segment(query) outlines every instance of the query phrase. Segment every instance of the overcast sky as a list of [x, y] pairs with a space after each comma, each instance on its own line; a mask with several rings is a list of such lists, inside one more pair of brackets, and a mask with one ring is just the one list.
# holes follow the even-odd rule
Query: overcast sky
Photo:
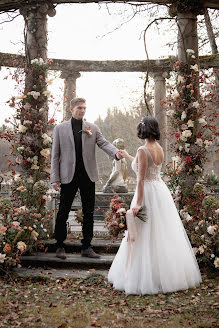
[[[108, 10], [105, 5], [91, 4], [72, 4], [70, 5], [60, 5], [56, 7], [56, 16], [48, 19], [48, 58], [91, 60], [120, 60], [125, 59], [132, 60], [136, 59], [141, 60], [146, 59], [142, 34], [149, 21], [153, 20], [146, 13], [137, 15], [129, 22], [119, 27], [132, 16], [132, 7], [122, 4], [114, 4], [108, 5]], [[104, 117], [108, 108], [116, 106], [122, 109], [126, 108], [128, 109], [142, 97], [143, 93], [143, 74], [139, 73], [83, 73], [81, 77], [77, 80], [77, 95], [87, 98], [87, 120], [94, 121], [100, 115]], [[24, 24], [22, 16], [18, 16], [14, 21], [0, 25], [0, 52], [23, 53], [23, 32]], [[167, 41], [176, 39], [176, 30], [173, 29], [168, 31], [160, 29], [160, 34], [154, 26], [151, 28], [147, 39], [149, 55], [151, 59], [168, 57], [170, 55], [176, 55], [176, 49], [172, 50], [165, 45]], [[15, 86], [10, 77], [5, 80], [4, 77], [8, 75], [7, 70], [3, 67], [0, 73], [0, 86], [1, 90], [0, 97], [1, 110], [0, 123], [12, 113], [10, 108], [5, 103], [11, 96], [16, 94]], [[63, 87], [63, 80], [56, 76], [53, 85], [51, 89], [56, 100], [62, 103]], [[57, 114], [58, 121], [62, 120], [62, 108], [61, 105]], [[51, 116], [54, 108], [51, 104]]]

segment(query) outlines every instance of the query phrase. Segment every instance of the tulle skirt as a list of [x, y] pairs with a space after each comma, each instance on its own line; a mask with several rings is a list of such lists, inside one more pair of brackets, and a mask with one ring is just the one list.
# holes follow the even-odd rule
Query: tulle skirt
[[[179, 290], [184, 290], [193, 287], [199, 286], [201, 280], [201, 276], [197, 262], [194, 253], [170, 192], [165, 183], [162, 180], [158, 181], [145, 181], [144, 186], [144, 191], [143, 204], [146, 205], [148, 216], [147, 223], [135, 218], [136, 223], [137, 237], [135, 241], [130, 243], [127, 239], [129, 233], [126, 230], [118, 251], [108, 273], [108, 281], [114, 285], [114, 289], [124, 291], [128, 294], [151, 294], [173, 292]], [[130, 208], [136, 205], [137, 192], [135, 192]]]

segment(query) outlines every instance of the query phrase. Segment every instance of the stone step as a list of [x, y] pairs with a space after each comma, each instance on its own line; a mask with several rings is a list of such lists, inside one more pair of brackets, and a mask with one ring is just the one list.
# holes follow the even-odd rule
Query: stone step
[[[112, 242], [111, 240], [99, 239], [93, 239], [92, 244], [92, 246], [95, 252], [100, 253], [114, 254], [117, 252], [120, 245], [121, 241]], [[66, 241], [64, 242], [65, 246], [65, 249], [66, 253], [80, 253], [81, 247], [81, 242], [78, 240], [74, 241]], [[45, 248], [48, 248], [46, 253], [55, 252], [56, 250], [56, 240], [52, 239], [44, 241], [45, 245]]]
[[30, 255], [23, 255], [21, 258], [21, 263], [22, 267], [40, 267], [48, 269], [49, 268], [59, 268], [88, 269], [90, 270], [95, 269], [107, 269], [110, 267], [114, 257], [114, 255], [109, 255], [103, 254], [99, 259], [83, 257], [79, 254], [74, 253], [68, 254], [66, 259], [64, 260], [57, 258], [55, 253], [39, 253], [41, 252]]
[[32, 268], [22, 267], [20, 268], [15, 268], [11, 269], [20, 277], [25, 278], [35, 277], [54, 278], [71, 278], [75, 279], [79, 278], [84, 279], [95, 274], [96, 275], [101, 275], [105, 278], [107, 278], [108, 272], [108, 268], [107, 270], [101, 269], [103, 270], [97, 269], [77, 269], [71, 268], [70, 270], [65, 268], [56, 268], [46, 269], [38, 267], [36, 268]]

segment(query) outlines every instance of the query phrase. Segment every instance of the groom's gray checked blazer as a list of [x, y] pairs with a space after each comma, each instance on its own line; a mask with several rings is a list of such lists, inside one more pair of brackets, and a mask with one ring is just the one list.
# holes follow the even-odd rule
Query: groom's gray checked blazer
[[[51, 183], [57, 182], [61, 182], [62, 184], [66, 184], [71, 182], [73, 178], [75, 170], [76, 161], [76, 157], [74, 139], [71, 122], [71, 118], [67, 121], [65, 121], [54, 128], [53, 135], [52, 153], [51, 164], [51, 170], [50, 179]], [[119, 150], [103, 137], [98, 126], [92, 123], [89, 123], [83, 120], [82, 123], [82, 153], [84, 165], [87, 173], [91, 181], [96, 182], [98, 179], [98, 175], [96, 159], [96, 144], [105, 152], [113, 158], [118, 151]], [[86, 129], [90, 129], [92, 134], [93, 135], [89, 135], [86, 131]]]

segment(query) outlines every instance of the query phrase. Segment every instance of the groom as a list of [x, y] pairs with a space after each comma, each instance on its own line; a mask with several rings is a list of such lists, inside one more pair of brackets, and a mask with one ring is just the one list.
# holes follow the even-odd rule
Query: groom
[[96, 163], [95, 150], [96, 144], [109, 155], [118, 160], [122, 158], [117, 148], [104, 138], [99, 129], [95, 124], [87, 122], [83, 120], [86, 110], [86, 100], [83, 98], [73, 98], [70, 103], [70, 109], [72, 116], [69, 120], [61, 123], [54, 128], [53, 139], [51, 165], [51, 173], [50, 180], [56, 192], [60, 189], [60, 201], [59, 208], [56, 219], [55, 230], [55, 238], [57, 242], [56, 256], [62, 259], [66, 258], [64, 243], [63, 243], [67, 236], [67, 232], [66, 223], [73, 201], [78, 189], [80, 190], [83, 214], [83, 223], [82, 230], [83, 234], [81, 255], [86, 257], [99, 258], [100, 256], [94, 252], [91, 246], [91, 241], [93, 237], [93, 219], [95, 200], [95, 183], [98, 179], [98, 175]]

